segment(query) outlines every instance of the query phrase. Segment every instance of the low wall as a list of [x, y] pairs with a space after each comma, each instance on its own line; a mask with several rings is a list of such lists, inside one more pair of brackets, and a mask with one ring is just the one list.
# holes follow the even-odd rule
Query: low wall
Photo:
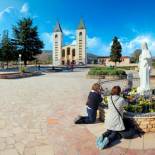
[[23, 78], [34, 76], [41, 75], [41, 72], [37, 72], [27, 73], [23, 73], [18, 72], [14, 73], [1, 73], [0, 75], [0, 79], [10, 79]]
[[87, 75], [87, 78], [94, 79], [102, 79], [111, 80], [115, 80], [126, 79], [127, 76], [123, 76], [113, 75]]
[[[125, 117], [131, 120], [132, 120], [133, 124], [134, 122], [135, 128], [137, 128], [141, 131], [146, 133], [149, 132], [155, 132], [155, 113], [138, 114], [133, 113], [130, 113], [128, 112], [124, 114], [124, 118]], [[99, 108], [99, 119], [104, 122], [105, 120], [106, 111], [101, 105]]]
[[87, 75], [87, 78], [92, 79], [105, 79], [105, 76], [103, 75]]
[[139, 128], [141, 131], [146, 132], [155, 132], [155, 113], [140, 114], [126, 113], [125, 113], [124, 117], [125, 115], [125, 117], [130, 119], [135, 125], [135, 127]]

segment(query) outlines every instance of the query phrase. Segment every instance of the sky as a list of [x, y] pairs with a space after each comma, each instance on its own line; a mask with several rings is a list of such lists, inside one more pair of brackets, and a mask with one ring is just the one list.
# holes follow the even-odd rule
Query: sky
[[60, 23], [63, 31], [64, 37], [64, 44], [75, 44], [75, 33], [81, 17], [84, 21], [86, 26], [87, 32], [87, 51], [101, 56], [108, 56], [110, 53], [110, 46], [111, 46], [113, 37], [117, 36], [122, 46], [122, 55], [131, 55], [135, 49], [141, 48], [141, 45], [144, 41], [148, 43], [148, 46], [153, 55], [155, 55], [155, 10], [154, 8], [155, 4], [155, 0], [0, 0], [0, 38], [4, 30], [8, 30], [11, 38], [13, 37], [12, 30], [12, 26], [17, 24], [18, 20], [24, 17], [31, 17], [33, 20], [33, 24], [38, 26], [39, 37], [43, 40], [44, 44], [44, 49], [48, 50], [52, 50], [52, 33], [56, 23], [58, 20]]

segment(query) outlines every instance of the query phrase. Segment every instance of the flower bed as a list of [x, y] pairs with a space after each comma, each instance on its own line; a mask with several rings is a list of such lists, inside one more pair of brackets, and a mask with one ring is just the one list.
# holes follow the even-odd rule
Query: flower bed
[[125, 117], [130, 118], [137, 128], [144, 132], [155, 132], [155, 101], [151, 99], [153, 98], [152, 97], [147, 95], [141, 95], [137, 93], [137, 88], [134, 88], [130, 89], [126, 89], [122, 92], [122, 96], [126, 99], [129, 104], [125, 108], [127, 112], [125, 113]]
[[[135, 125], [135, 127], [140, 129], [141, 131], [146, 132], [155, 132], [155, 101], [151, 98], [148, 96], [143, 96], [138, 94], [137, 92], [137, 88], [133, 88], [131, 89], [125, 89], [123, 90], [121, 95], [123, 96], [128, 103], [128, 106], [125, 107], [126, 113], [125, 111], [124, 117], [126, 117], [132, 120], [132, 121]], [[107, 96], [105, 96], [104, 99], [104, 105], [102, 104], [100, 105], [99, 110], [99, 117], [101, 121], [104, 121], [106, 113], [105, 106], [107, 103]]]
[[140, 113], [144, 113], [155, 112], [155, 101], [151, 99], [153, 98], [151, 97], [150, 97], [147, 95], [141, 95], [137, 93], [137, 88], [128, 89], [128, 88], [122, 91], [122, 95], [128, 103], [128, 106], [125, 107], [125, 110], [129, 112], [138, 113], [136, 112]]
[[[145, 132], [155, 132], [155, 113], [145, 113], [147, 114], [141, 113], [126, 112], [124, 113], [124, 117], [125, 117], [131, 120], [132, 120], [132, 121], [135, 126], [136, 129], [137, 127], [140, 131]], [[99, 107], [99, 117], [100, 121], [104, 122], [105, 120], [105, 116], [107, 112], [108, 111], [104, 108], [106, 107], [100, 106]]]

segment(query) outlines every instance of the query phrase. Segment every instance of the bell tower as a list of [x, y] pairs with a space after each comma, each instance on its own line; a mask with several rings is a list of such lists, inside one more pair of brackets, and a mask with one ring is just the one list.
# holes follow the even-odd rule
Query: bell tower
[[76, 52], [77, 50], [76, 58], [77, 64], [85, 64], [83, 65], [87, 64], [87, 60], [86, 47], [86, 28], [84, 23], [82, 19], [81, 19], [77, 29], [76, 32]]
[[63, 35], [61, 27], [59, 22], [57, 22], [53, 32], [53, 66], [57, 66], [61, 65], [61, 57], [62, 45]]

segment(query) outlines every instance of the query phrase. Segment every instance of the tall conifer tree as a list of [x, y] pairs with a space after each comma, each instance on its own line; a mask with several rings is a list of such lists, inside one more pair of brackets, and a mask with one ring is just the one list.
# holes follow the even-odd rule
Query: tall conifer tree
[[36, 59], [35, 56], [42, 53], [41, 49], [43, 48], [43, 43], [40, 39], [38, 35], [38, 31], [37, 26], [33, 26], [33, 22], [31, 18], [23, 18], [21, 21], [20, 19], [16, 26], [13, 27], [14, 37], [14, 42], [16, 43], [17, 47], [18, 50], [21, 55], [22, 53], [22, 60], [23, 60], [25, 65], [27, 65], [27, 61], [31, 61]]
[[111, 47], [110, 60], [115, 63], [115, 67], [117, 62], [121, 62], [122, 53], [121, 55], [122, 48], [120, 42], [119, 42], [117, 37], [115, 36], [113, 39], [113, 43]]

